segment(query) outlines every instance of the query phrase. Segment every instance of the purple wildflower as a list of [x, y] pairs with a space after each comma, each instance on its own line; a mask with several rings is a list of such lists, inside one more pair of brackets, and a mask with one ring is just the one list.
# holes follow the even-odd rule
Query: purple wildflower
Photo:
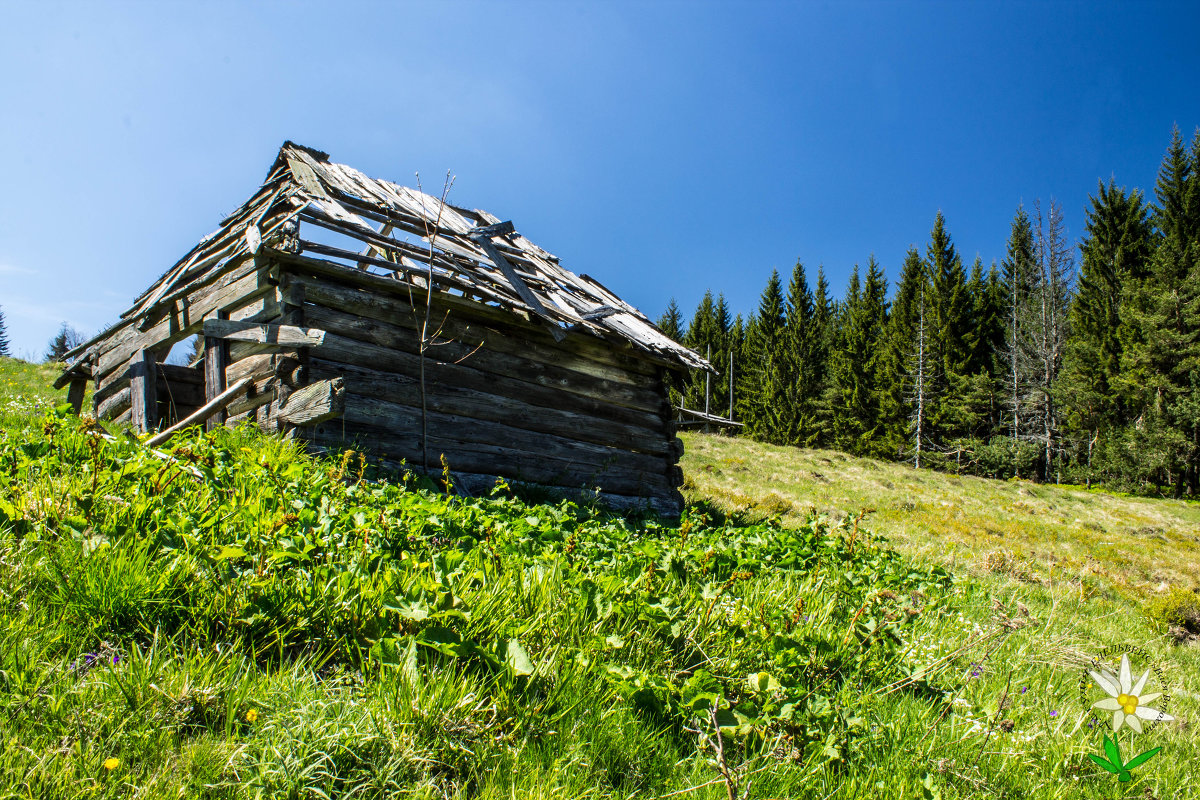
[[1028, 690], [1028, 686], [1025, 686], [1021, 687], [1020, 692], [1021, 694], [1025, 694]]
[[1057, 717], [1059, 711], [1055, 710], [1051, 710], [1049, 713], [1051, 717]]

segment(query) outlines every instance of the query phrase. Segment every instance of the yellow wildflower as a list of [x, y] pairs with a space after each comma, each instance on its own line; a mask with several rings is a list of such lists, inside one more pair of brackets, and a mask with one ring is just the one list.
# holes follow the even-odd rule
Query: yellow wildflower
[[251, 708], [245, 714], [245, 718], [247, 722], [252, 723], [256, 721], [258, 717], [258, 710]]
[[119, 759], [115, 757], [109, 757], [103, 762], [103, 766], [105, 770], [110, 772], [118, 767], [120, 763]]

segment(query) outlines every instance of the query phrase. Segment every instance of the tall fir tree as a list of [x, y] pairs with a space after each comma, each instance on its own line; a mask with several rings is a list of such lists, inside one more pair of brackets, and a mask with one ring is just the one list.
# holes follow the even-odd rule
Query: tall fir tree
[[835, 305], [823, 266], [819, 264], [813, 300], [813, 314], [808, 354], [813, 414], [813, 430], [805, 442], [806, 446], [819, 447], [828, 446], [832, 440], [832, 413], [827, 398], [829, 368], [835, 333]]
[[[684, 337], [684, 343], [693, 350], [705, 358], [714, 359], [714, 352], [717, 353], [715, 366], [719, 371], [719, 354], [723, 338], [717, 311], [717, 306], [711, 291], [706, 291], [693, 315]], [[707, 399], [710, 412], [712, 407], [711, 389], [715, 376], [703, 370], [691, 370], [683, 388], [683, 405], [689, 409], [705, 411]]]
[[928, 339], [932, 367], [929, 378], [929, 412], [927, 416], [928, 437], [935, 446], [941, 446], [965, 433], [959, 420], [959, 396], [953, 391], [963, 376], [968, 374], [970, 355], [969, 339], [971, 306], [965, 272], [945, 223], [945, 218], [939, 210], [926, 250], [926, 267], [930, 281], [930, 290], [926, 299]]
[[710, 404], [711, 412], [721, 417], [728, 413], [729, 393], [729, 383], [728, 379], [731, 362], [730, 357], [732, 353], [730, 336], [732, 324], [732, 318], [725, 295], [720, 293], [714, 307], [714, 319], [716, 323], [717, 337], [710, 360], [717, 372], [712, 378]]
[[781, 438], [789, 444], [809, 446], [816, 432], [815, 405], [817, 388], [814, 382], [817, 375], [811, 359], [812, 339], [817, 334], [814, 324], [815, 305], [803, 264], [798, 259], [789, 284], [786, 303], [785, 336], [783, 346], [784, 371], [791, 378], [784, 387], [786, 399], [781, 420]]
[[1090, 482], [1093, 452], [1102, 437], [1108, 438], [1127, 421], [1120, 393], [1124, 332], [1132, 322], [1129, 313], [1121, 310], [1124, 295], [1147, 280], [1153, 248], [1153, 232], [1149, 210], [1140, 191], [1128, 192], [1110, 179], [1109, 184], [1100, 183], [1087, 211], [1085, 233], [1080, 249], [1082, 262], [1077, 291], [1070, 310], [1071, 326], [1060, 389], [1070, 427], [1084, 436], [1084, 463]]
[[910, 447], [910, 403], [914, 379], [912, 371], [914, 353], [918, 346], [919, 302], [927, 284], [927, 273], [919, 252], [913, 246], [906, 254], [892, 301], [888, 322], [881, 347], [882, 357], [879, 374], [881, 423], [884, 449], [889, 456], [898, 459], [904, 458]]
[[83, 342], [83, 337], [72, 327], [64, 321], [59, 330], [50, 342], [44, 357], [47, 362], [55, 362], [61, 360], [65, 354]]
[[786, 372], [786, 359], [782, 358], [782, 347], [786, 332], [786, 313], [781, 281], [777, 270], [773, 270], [760, 299], [757, 313], [747, 333], [747, 391], [740, 400], [747, 433], [757, 440], [780, 444], [784, 442], [783, 408], [787, 401], [786, 387], [789, 381]]
[[745, 389], [746, 382], [744, 377], [746, 361], [746, 334], [747, 326], [741, 314], [737, 314], [731, 324], [728, 336], [728, 348], [732, 356], [729, 368], [732, 372], [724, 377], [723, 381], [730, 393], [722, 413], [735, 420], [740, 420], [740, 415], [738, 411], [738, 398]]
[[1141, 478], [1157, 485], [1171, 484], [1176, 495], [1200, 493], [1200, 174], [1200, 131], [1188, 151], [1176, 127], [1156, 181], [1153, 219], [1158, 243], [1147, 280], [1124, 295], [1123, 310], [1129, 311], [1131, 323], [1122, 342], [1123, 351], [1121, 384], [1136, 420], [1127, 432], [1126, 445], [1131, 452], [1131, 464], [1145, 464]]
[[666, 309], [658, 321], [657, 326], [666, 336], [678, 342], [682, 342], [684, 332], [682, 317], [674, 296], [670, 300]]
[[7, 333], [6, 323], [2, 307], [0, 309], [0, 356], [7, 357], [11, 357], [10, 344]]
[[[674, 296], [669, 301], [666, 309], [657, 322], [657, 326], [664, 334], [676, 342], [683, 343], [684, 333], [682, 316]], [[683, 399], [683, 390], [687, 379], [675, 370], [668, 370], [665, 381], [671, 406], [680, 406]]]
[[830, 369], [833, 386], [833, 416], [834, 442], [839, 448], [853, 453], [877, 455], [885, 445], [881, 430], [879, 374], [883, 360], [880, 346], [887, 318], [886, 283], [882, 270], [872, 254], [868, 264], [866, 279], [860, 286], [859, 269], [855, 266], [841, 311], [839, 345], [831, 361]]
[[1063, 213], [1060, 204], [1051, 199], [1047, 213], [1043, 214], [1040, 203], [1035, 203], [1035, 285], [1030, 325], [1025, 326], [1031, 335], [1024, 337], [1024, 358], [1029, 365], [1030, 387], [1029, 405], [1035, 424], [1034, 436], [1041, 450], [1042, 480], [1056, 479], [1055, 460], [1061, 449], [1063, 415], [1058, 392], [1069, 327], [1068, 311], [1074, 286], [1074, 271], [1073, 248], [1067, 237]]

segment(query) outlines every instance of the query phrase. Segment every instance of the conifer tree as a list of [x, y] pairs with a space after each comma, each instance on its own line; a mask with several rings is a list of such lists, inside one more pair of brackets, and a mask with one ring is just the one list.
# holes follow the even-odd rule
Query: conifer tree
[[729, 390], [728, 373], [730, 367], [731, 342], [730, 337], [732, 318], [726, 299], [722, 292], [717, 298], [714, 308], [714, 318], [717, 336], [714, 343], [710, 360], [717, 372], [711, 379], [710, 412], [723, 417], [728, 411]]
[[944, 216], [939, 210], [926, 252], [925, 266], [929, 275], [930, 285], [927, 297], [927, 340], [931, 367], [928, 381], [929, 399], [926, 420], [927, 435], [934, 446], [940, 446], [964, 433], [958, 420], [957, 394], [951, 390], [959, 388], [960, 378], [968, 374], [970, 350], [968, 339], [970, 324], [971, 305], [962, 264], [945, 224]]
[[[665, 311], [658, 321], [657, 326], [666, 336], [677, 342], [683, 343], [684, 335], [682, 317], [674, 297], [672, 296]], [[685, 381], [684, 376], [673, 370], [668, 370], [665, 381], [670, 402], [674, 407], [682, 404]]]
[[674, 297], [672, 297], [669, 302], [667, 307], [663, 314], [658, 320], [657, 327], [668, 337], [677, 342], [682, 342], [683, 336], [683, 324], [682, 317]]
[[747, 433], [758, 440], [774, 443], [783, 443], [782, 409], [787, 400], [785, 388], [787, 383], [781, 349], [785, 334], [785, 307], [780, 278], [777, 270], [773, 270], [761, 297], [756, 316], [747, 333], [747, 361], [748, 389], [744, 397], [740, 399]]
[[909, 431], [911, 439], [911, 451], [916, 469], [921, 469], [926, 433], [926, 414], [929, 384], [928, 380], [930, 363], [928, 355], [927, 294], [929, 282], [923, 279], [917, 287], [916, 309], [915, 345], [910, 358], [909, 372], [912, 376], [911, 388], [908, 397], [911, 410]]
[[1122, 310], [1129, 310], [1131, 325], [1124, 330], [1121, 383], [1136, 419], [1125, 441], [1133, 451], [1132, 463], [1156, 465], [1152, 473], [1143, 475], [1156, 484], [1171, 483], [1176, 494], [1200, 492], [1200, 175], [1200, 132], [1194, 139], [1189, 153], [1176, 127], [1159, 172], [1153, 218], [1158, 240], [1148, 279], [1125, 295]]
[[1107, 436], [1126, 421], [1119, 393], [1124, 331], [1131, 324], [1130, 315], [1121, 309], [1123, 295], [1144, 282], [1148, 274], [1153, 247], [1149, 210], [1140, 191], [1127, 192], [1110, 179], [1107, 185], [1101, 182], [1087, 212], [1085, 236], [1080, 246], [1082, 261], [1077, 293], [1072, 303], [1070, 315], [1072, 333], [1067, 345], [1061, 391], [1071, 427], [1085, 436], [1086, 466], [1090, 471], [1093, 451], [1101, 436]]
[[[723, 337], [712, 292], [706, 291], [693, 316], [684, 337], [684, 344], [705, 358], [713, 359], [714, 350], [719, 355]], [[706, 388], [710, 390], [709, 403], [711, 407], [711, 387], [714, 379], [706, 370], [691, 370], [683, 388], [683, 406], [695, 410], [705, 410], [706, 396]], [[720, 370], [719, 362], [713, 365]]]
[[1062, 413], [1056, 392], [1062, 367], [1068, 330], [1068, 312], [1074, 281], [1074, 263], [1071, 245], [1068, 241], [1061, 206], [1051, 199], [1047, 215], [1043, 215], [1040, 203], [1035, 204], [1035, 284], [1031, 335], [1024, 338], [1024, 358], [1029, 365], [1031, 393], [1030, 404], [1036, 423], [1036, 436], [1041, 448], [1043, 480], [1049, 480], [1054, 476], [1053, 464], [1062, 424]]
[[886, 282], [881, 269], [872, 254], [868, 264], [866, 280], [860, 286], [859, 269], [855, 266], [841, 311], [839, 346], [831, 362], [831, 377], [835, 388], [833, 414], [835, 444], [841, 449], [860, 454], [877, 454], [883, 442], [880, 432], [880, 389], [877, 380], [882, 360], [881, 345], [887, 313]]
[[59, 361], [65, 354], [83, 342], [83, 337], [72, 327], [63, 321], [57, 334], [51, 339], [44, 357], [46, 361], [51, 362]]
[[728, 348], [733, 357], [729, 367], [731, 374], [724, 377], [723, 383], [731, 393], [726, 399], [724, 409], [721, 413], [727, 415], [732, 419], [739, 419], [738, 404], [737, 399], [740, 393], [745, 390], [746, 381], [744, 377], [746, 361], [746, 324], [742, 316], [738, 313], [730, 326], [728, 337]]
[[832, 415], [827, 393], [829, 366], [835, 335], [835, 306], [823, 266], [819, 264], [813, 300], [813, 313], [808, 355], [813, 415], [813, 431], [806, 439], [805, 446], [818, 447], [828, 446], [832, 438]]
[[1035, 281], [1035, 250], [1032, 226], [1023, 206], [1019, 206], [1012, 221], [1005, 259], [1002, 263], [1005, 289], [1005, 343], [1000, 355], [1003, 372], [1002, 406], [1008, 411], [1008, 432], [1013, 463], [1013, 475], [1020, 475], [1019, 447], [1028, 423], [1022, 413], [1025, 406], [1029, 381], [1027, 360], [1022, 356], [1032, 325], [1032, 309]]
[[5, 357], [11, 357], [10, 346], [9, 340], [7, 334], [6, 324], [2, 308], [0, 308], [0, 356]]
[[788, 291], [786, 303], [785, 336], [783, 346], [784, 371], [790, 377], [784, 388], [786, 399], [781, 420], [781, 438], [789, 444], [809, 445], [816, 431], [815, 402], [819, 389], [814, 382], [820, 371], [813, 368], [811, 353], [813, 338], [817, 333], [814, 324], [815, 305], [803, 264], [798, 260], [794, 268]]
[[912, 370], [914, 353], [918, 346], [919, 298], [927, 283], [927, 275], [919, 252], [913, 247], [908, 250], [897, 282], [884, 337], [879, 378], [880, 392], [880, 411], [884, 449], [890, 457], [899, 458], [910, 449], [910, 404], [914, 379]]

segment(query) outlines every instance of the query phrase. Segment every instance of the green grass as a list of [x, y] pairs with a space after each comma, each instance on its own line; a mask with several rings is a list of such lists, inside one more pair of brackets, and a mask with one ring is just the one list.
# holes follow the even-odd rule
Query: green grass
[[0, 356], [0, 430], [13, 432], [23, 430], [37, 423], [44, 412], [50, 410], [55, 404], [65, 401], [66, 391], [57, 392], [50, 387], [53, 381], [60, 373], [59, 366], [52, 364], [34, 364], [20, 360]]
[[[939, 566], [936, 549], [903, 541], [881, 516], [843, 524], [832, 514], [802, 512], [811, 500], [790, 489], [782, 461], [793, 453], [691, 436], [685, 469], [693, 485], [720, 478], [703, 465], [735, 456], [776, 466], [744, 484], [742, 506], [720, 493], [698, 494], [681, 523], [622, 517], [577, 503], [536, 504], [504, 485], [485, 498], [454, 497], [406, 474], [375, 474], [355, 458], [314, 460], [290, 443], [244, 429], [184, 435], [158, 452], [70, 416], [27, 413], [0, 440], [0, 797], [460, 797], [729, 798], [725, 767], [743, 797], [1175, 797], [1198, 780], [1195, 731], [1177, 722], [1155, 725], [1134, 742], [1122, 731], [1123, 755], [1159, 745], [1165, 749], [1123, 785], [1087, 757], [1100, 749], [1100, 730], [1086, 727], [1079, 681], [1082, 666], [1108, 644], [1137, 644], [1161, 665], [1177, 719], [1194, 717], [1200, 685], [1196, 649], [1169, 645], [1164, 626], [1143, 613], [1132, 582], [1021, 579], [1018, 571], [973, 570], [965, 556], [943, 559], [963, 569], [952, 575]], [[31, 367], [0, 362], [24, 391], [54, 402]], [[866, 530], [874, 524], [902, 545], [900, 553]]]
[[1001, 481], [920, 470], [902, 464], [855, 457], [834, 451], [769, 446], [742, 439], [686, 433], [684, 465], [690, 498], [708, 501], [729, 512], [779, 515], [790, 522], [805, 519], [813, 509], [839, 520], [869, 510], [862, 524], [887, 537], [893, 545], [916, 558], [974, 574], [1004, 572], [1034, 583], [1070, 582], [1087, 593], [1114, 587], [1129, 594], [1159, 593], [1172, 584], [1189, 590], [1200, 586], [1200, 503], [1115, 495], [1076, 487], [1059, 487], [1020, 480]]

